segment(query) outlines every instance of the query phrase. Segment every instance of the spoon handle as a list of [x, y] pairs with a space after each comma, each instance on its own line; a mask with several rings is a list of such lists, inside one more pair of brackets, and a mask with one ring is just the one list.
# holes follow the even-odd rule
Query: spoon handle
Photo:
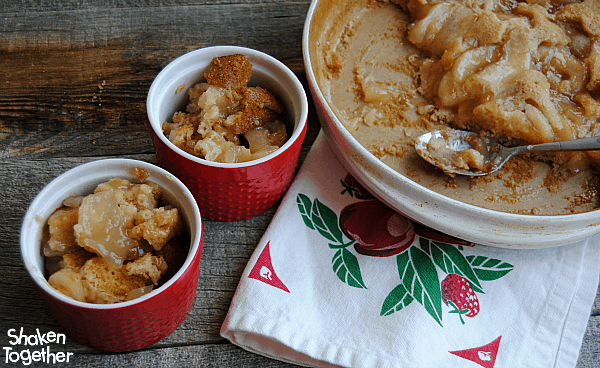
[[527, 151], [570, 151], [593, 150], [600, 150], [600, 137], [591, 137], [589, 138], [578, 139], [572, 140], [562, 141], [547, 143], [535, 145], [531, 145], [525, 146]]

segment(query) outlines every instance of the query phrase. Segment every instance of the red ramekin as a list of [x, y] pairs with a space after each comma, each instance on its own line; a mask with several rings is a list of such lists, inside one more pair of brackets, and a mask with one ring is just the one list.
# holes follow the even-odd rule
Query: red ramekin
[[[308, 112], [307, 96], [296, 75], [280, 61], [264, 53], [248, 48], [233, 46], [215, 46], [196, 50], [181, 56], [170, 63], [157, 75], [150, 88], [147, 101], [148, 125], [156, 153], [158, 164], [179, 178], [190, 190], [198, 202], [202, 214], [206, 219], [229, 221], [247, 219], [264, 212], [278, 201], [288, 188], [294, 175], [302, 142], [305, 136]], [[216, 163], [192, 155], [178, 148], [163, 134], [162, 126], [165, 121], [171, 121], [174, 113], [178, 111], [184, 111], [188, 100], [187, 89], [196, 83], [205, 81], [204, 76], [213, 58], [235, 54], [244, 54], [253, 65], [253, 76], [248, 85], [266, 88], [273, 92], [283, 102], [284, 110], [280, 118], [287, 126], [289, 140], [275, 152], [258, 160], [242, 163]]]
[[[197, 205], [192, 195], [182, 182], [168, 172], [154, 165], [141, 161], [126, 159], [107, 159], [92, 162], [76, 167], [60, 175], [42, 189], [32, 202], [23, 219], [20, 237], [20, 245], [23, 262], [36, 288], [57, 320], [68, 334], [81, 343], [96, 349], [115, 352], [131, 351], [143, 348], [159, 341], [174, 331], [185, 319], [194, 302], [198, 283], [199, 265], [203, 247], [202, 219]], [[151, 175], [145, 181], [157, 183], [163, 190], [163, 196], [178, 209], [190, 238], [189, 253], [182, 268], [166, 283], [148, 294], [133, 300], [114, 304], [95, 304], [76, 301], [55, 290], [47, 281], [41, 247], [44, 226], [49, 216], [61, 205], [63, 200], [73, 194], [84, 195], [92, 193], [96, 186], [113, 178], [120, 178], [135, 182], [140, 182], [134, 168], [141, 168]]]

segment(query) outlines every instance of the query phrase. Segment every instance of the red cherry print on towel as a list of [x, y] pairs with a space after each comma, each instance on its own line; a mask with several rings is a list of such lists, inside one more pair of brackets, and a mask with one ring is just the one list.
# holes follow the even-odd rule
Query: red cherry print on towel
[[367, 200], [369, 201], [358, 202], [347, 206], [341, 211], [339, 221], [340, 228], [347, 237], [356, 241], [354, 246], [358, 253], [366, 255], [383, 257], [397, 254], [409, 248], [415, 237], [412, 221], [391, 209], [378, 200]]
[[446, 305], [451, 305], [454, 309], [449, 313], [455, 313], [459, 314], [460, 320], [464, 325], [463, 314], [467, 317], [473, 317], [479, 313], [479, 301], [469, 282], [465, 277], [451, 273], [446, 276], [441, 285], [442, 299]]
[[463, 240], [443, 233], [421, 224], [415, 223], [414, 225], [415, 233], [420, 236], [436, 241], [441, 242], [448, 244], [452, 244], [465, 246], [469, 246], [471, 247], [475, 245], [474, 243]]
[[345, 178], [341, 182], [344, 188], [341, 194], [348, 193], [352, 197], [365, 200], [370, 199], [374, 199], [376, 198], [350, 174], [347, 174]]

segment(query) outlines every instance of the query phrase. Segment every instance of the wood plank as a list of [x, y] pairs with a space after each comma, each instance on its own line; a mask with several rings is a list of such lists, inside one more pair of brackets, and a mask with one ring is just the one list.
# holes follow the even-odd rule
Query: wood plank
[[84, 44], [90, 46], [111, 48], [118, 51], [125, 57], [142, 53], [151, 59], [166, 61], [176, 55], [201, 47], [212, 45], [234, 44], [254, 48], [271, 54], [277, 58], [301, 58], [301, 43], [303, 26], [310, 1], [297, 3], [281, 2], [251, 4], [204, 4], [184, 6], [101, 8], [94, 7], [89, 9], [48, 12], [0, 12], [5, 21], [2, 30], [2, 48], [9, 51], [37, 47], [67, 47]]
[[[116, 8], [92, 7], [84, 12], [78, 9], [49, 12], [36, 12], [0, 13], [5, 19], [0, 46], [0, 68], [2, 75], [0, 86], [0, 157], [17, 157], [44, 158], [64, 156], [64, 152], [77, 153], [82, 156], [117, 154], [152, 153], [152, 146], [147, 137], [145, 99], [152, 80], [169, 61], [184, 53], [200, 47], [221, 44], [238, 44], [264, 51], [280, 59], [299, 75], [303, 74], [301, 47], [302, 28], [308, 1], [305, 5], [278, 3], [222, 5], [206, 4], [182, 6], [177, 3], [159, 9], [152, 6]], [[127, 145], [121, 144], [123, 134], [128, 136]], [[254, 22], [245, 21], [251, 12]]]
[[[18, 2], [12, 1], [3, 1], [0, 5], [0, 13], [27, 13], [40, 12], [45, 13], [54, 12], [77, 11], [86, 11], [98, 9], [148, 8], [186, 7], [193, 6], [221, 6], [256, 5], [274, 3], [283, 3], [279, 0], [196, 0], [192, 2], [187, 0], [105, 0], [101, 1], [61, 0], [22, 0]], [[310, 3], [310, 1], [304, 0], [296, 4]]]
[[[582, 345], [579, 354], [577, 368], [596, 368], [600, 366], [600, 316], [596, 314], [592, 316], [588, 322], [586, 332], [583, 338]], [[600, 298], [597, 294], [595, 303], [596, 305], [600, 302]]]
[[140, 366], [166, 367], [179, 366], [210, 367], [220, 368], [227, 367], [252, 367], [277, 368], [295, 367], [295, 365], [285, 363], [252, 353], [230, 344], [208, 343], [181, 347], [166, 347], [158, 349], [152, 348], [130, 353], [103, 355], [92, 353], [74, 354], [68, 366], [83, 367], [116, 367], [121, 366], [125, 367]]

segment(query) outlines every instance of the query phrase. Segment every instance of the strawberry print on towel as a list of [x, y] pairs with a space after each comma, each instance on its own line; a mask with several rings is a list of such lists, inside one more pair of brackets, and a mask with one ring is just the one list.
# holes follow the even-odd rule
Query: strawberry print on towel
[[[414, 302], [422, 305], [430, 316], [443, 328], [443, 305], [450, 315], [456, 315], [464, 325], [466, 318], [472, 318], [480, 314], [479, 294], [484, 294], [482, 283], [499, 279], [514, 269], [512, 264], [483, 256], [463, 255], [464, 246], [473, 246], [474, 244], [446, 235], [425, 226], [413, 222], [365, 193], [364, 188], [354, 189], [358, 183], [347, 176], [342, 182], [343, 188], [341, 195], [348, 193], [353, 197], [366, 199], [346, 206], [338, 214], [317, 198], [313, 199], [301, 193], [296, 196], [296, 203], [305, 225], [323, 236], [333, 251], [332, 268], [337, 277], [349, 286], [366, 289], [360, 266], [361, 257], [396, 257], [399, 280], [399, 284], [390, 291], [382, 305], [379, 316], [388, 316], [401, 310]], [[356, 254], [351, 252], [352, 245]]]

